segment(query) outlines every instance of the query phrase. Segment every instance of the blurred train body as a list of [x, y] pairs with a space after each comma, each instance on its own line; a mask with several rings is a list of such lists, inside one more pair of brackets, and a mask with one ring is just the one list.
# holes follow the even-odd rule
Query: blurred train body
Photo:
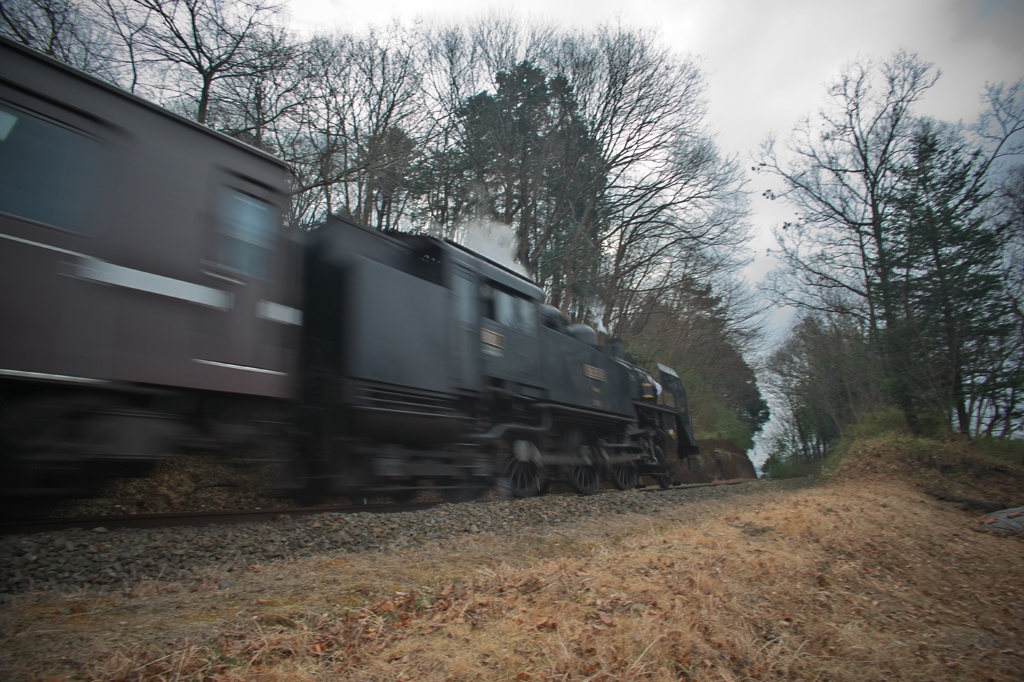
[[276, 401], [291, 399], [297, 361], [300, 250], [283, 236], [280, 219], [287, 205], [287, 167], [276, 159], [27, 50], [0, 42], [0, 340], [0, 389], [5, 494], [30, 497], [54, 486], [87, 486], [81, 465], [164, 456], [172, 442], [190, 438], [213, 442], [246, 436], [256, 412], [271, 420], [281, 416]]
[[315, 439], [304, 461], [332, 474], [320, 477], [373, 488], [432, 478], [457, 496], [478, 491], [499, 478], [514, 495], [536, 494], [552, 479], [567, 482], [581, 492], [590, 492], [606, 477], [621, 487], [634, 487], [638, 476], [654, 475], [664, 482], [684, 456], [696, 451], [681, 384], [667, 367], [661, 377], [675, 405], [658, 404], [652, 379], [613, 348], [599, 349], [596, 334], [589, 326], [568, 324], [559, 311], [543, 304], [543, 292], [529, 280], [455, 244], [422, 235], [385, 234], [333, 218], [309, 236], [305, 261], [305, 285], [302, 405], [307, 418], [305, 432]]
[[288, 198], [287, 166], [275, 158], [9, 42], [0, 40], [0, 489], [8, 502], [45, 495], [81, 495], [107, 472], [190, 449], [253, 453], [282, 464], [281, 484], [337, 492], [377, 490], [399, 494], [427, 478], [459, 498], [501, 481], [516, 495], [536, 494], [554, 477], [588, 493], [603, 477], [629, 488], [644, 474], [666, 482], [683, 457], [696, 451], [681, 384], [666, 367], [660, 377], [672, 404], [658, 400], [652, 379], [584, 325], [568, 325], [557, 310], [543, 305], [543, 292], [526, 279], [455, 244], [433, 238], [375, 231], [335, 219], [305, 236], [284, 230]]

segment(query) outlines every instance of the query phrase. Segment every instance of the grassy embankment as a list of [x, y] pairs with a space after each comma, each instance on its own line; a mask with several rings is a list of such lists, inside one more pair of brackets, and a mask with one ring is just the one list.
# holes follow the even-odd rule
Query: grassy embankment
[[853, 442], [825, 479], [801, 485], [750, 483], [757, 491], [723, 500], [680, 506], [653, 517], [617, 516], [508, 536], [470, 535], [434, 547], [253, 568], [232, 591], [212, 590], [222, 576], [210, 575], [206, 584], [191, 588], [151, 584], [117, 596], [37, 597], [6, 606], [4, 635], [29, 656], [35, 641], [41, 660], [27, 661], [25, 670], [111, 679], [295, 680], [857, 680], [1019, 680], [1024, 666], [1024, 584], [1020, 579], [1024, 550], [1022, 539], [978, 531], [978, 516], [924, 492], [933, 488], [961, 498], [1024, 500], [1024, 469], [1009, 457], [994, 459], [966, 444], [929, 442], [893, 435]]

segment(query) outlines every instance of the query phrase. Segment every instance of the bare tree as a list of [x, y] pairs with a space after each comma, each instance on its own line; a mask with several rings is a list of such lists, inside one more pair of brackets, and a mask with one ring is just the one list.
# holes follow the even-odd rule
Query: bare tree
[[901, 51], [880, 66], [870, 62], [850, 64], [828, 89], [828, 106], [819, 113], [819, 122], [803, 119], [794, 132], [787, 156], [781, 159], [772, 138], [763, 145], [760, 169], [781, 178], [787, 189], [780, 195], [799, 211], [799, 222], [776, 232], [785, 269], [769, 280], [768, 289], [782, 302], [829, 313], [838, 312], [863, 316], [873, 340], [881, 344], [884, 330], [891, 349], [885, 354], [893, 395], [912, 427], [916, 420], [910, 388], [903, 380], [910, 354], [905, 335], [897, 332], [900, 320], [896, 252], [902, 248], [898, 232], [891, 224], [902, 167], [910, 153], [914, 126], [913, 105], [938, 77], [931, 65], [920, 61], [915, 54]]
[[915, 54], [901, 51], [881, 65], [868, 62], [850, 64], [829, 88], [827, 104], [815, 122], [806, 117], [794, 131], [786, 154], [780, 157], [775, 140], [770, 138], [763, 144], [760, 169], [782, 179], [787, 189], [779, 196], [797, 209], [800, 222], [785, 225], [776, 235], [787, 270], [769, 282], [770, 290], [784, 303], [829, 312], [853, 313], [865, 316], [871, 329], [876, 331], [896, 314], [890, 241], [894, 235], [888, 225], [899, 168], [909, 152], [909, 142], [914, 123], [912, 107], [940, 76], [930, 64], [920, 61]]
[[116, 81], [116, 76], [110, 68], [110, 59], [112, 50], [111, 37], [105, 34], [103, 28], [96, 20], [92, 5], [71, 0], [6, 0], [0, 3], [0, 34], [82, 70], [110, 81]]
[[866, 339], [863, 328], [847, 315], [808, 315], [798, 321], [783, 341], [768, 357], [762, 382], [771, 399], [783, 441], [776, 444], [777, 456], [784, 455], [805, 461], [824, 458], [847, 428], [883, 404], [882, 379], [877, 355]]
[[478, 46], [464, 27], [457, 26], [426, 27], [419, 43], [422, 68], [421, 89], [426, 115], [422, 154], [415, 170], [414, 189], [418, 202], [412, 207], [410, 218], [418, 229], [453, 238], [464, 218], [470, 214], [472, 202], [467, 160], [461, 150], [465, 144], [458, 118], [458, 112], [467, 98], [481, 89], [485, 71], [482, 59], [478, 58]]
[[[281, 7], [273, 0], [104, 0], [107, 19], [118, 31], [130, 51], [136, 68], [154, 67], [167, 70], [162, 99], [183, 101], [185, 110], [200, 123], [206, 123], [214, 86], [218, 81], [248, 77], [265, 67], [266, 53], [259, 49], [263, 33], [273, 27], [273, 20]], [[193, 88], [181, 90], [181, 83], [193, 83]]]
[[419, 151], [415, 136], [421, 133], [423, 120], [420, 93], [420, 72], [411, 34], [397, 24], [380, 31], [372, 29], [354, 44], [352, 80], [350, 91], [354, 104], [348, 134], [350, 145], [350, 164], [360, 169], [355, 181], [344, 185], [345, 209], [356, 221], [384, 228], [395, 226], [401, 216], [406, 198], [405, 180]]
[[309, 42], [302, 68], [300, 103], [294, 118], [300, 129], [292, 152], [302, 192], [308, 196], [308, 212], [302, 222], [316, 222], [328, 214], [336, 214], [379, 227], [394, 227], [404, 212], [408, 196], [408, 179], [421, 148], [419, 141], [428, 120], [420, 95], [420, 71], [410, 34], [398, 25], [381, 30], [374, 29], [361, 36], [320, 36]]
[[290, 157], [286, 144], [282, 144], [276, 134], [286, 131], [290, 118], [299, 107], [300, 73], [294, 66], [303, 48], [284, 28], [272, 27], [257, 32], [249, 48], [251, 69], [247, 73], [224, 80], [211, 99], [207, 119], [208, 124], [226, 133], [278, 154], [286, 159]]
[[881, 363], [888, 395], [913, 430], [924, 433], [955, 427], [966, 436], [979, 414], [1003, 414], [998, 396], [1013, 379], [1004, 360], [1008, 311], [1004, 279], [996, 274], [1005, 243], [1005, 230], [993, 221], [991, 198], [993, 176], [1007, 158], [1022, 151], [1019, 135], [1024, 128], [1023, 86], [990, 86], [984, 98], [991, 108], [974, 129], [974, 144], [970, 143], [960, 128], [914, 117], [913, 106], [938, 78], [938, 72], [912, 54], [900, 51], [883, 64], [865, 62], [849, 65], [828, 90], [829, 101], [816, 120], [804, 119], [795, 129], [787, 150], [781, 153], [771, 138], [764, 144], [760, 168], [782, 180], [786, 189], [779, 195], [798, 211], [798, 219], [776, 232], [784, 268], [770, 277], [767, 289], [780, 301], [830, 316], [843, 315], [860, 320]]
[[749, 238], [743, 222], [747, 211], [737, 162], [720, 156], [707, 124], [703, 76], [694, 61], [681, 59], [658, 45], [654, 33], [606, 26], [592, 36], [562, 40], [554, 59], [577, 89], [581, 107], [601, 150], [607, 182], [601, 197], [604, 214], [602, 248], [613, 254], [604, 268], [601, 298], [605, 324], [614, 327], [629, 314], [629, 292], [652, 287], [659, 278], [671, 283], [670, 264], [692, 252], [726, 254]]

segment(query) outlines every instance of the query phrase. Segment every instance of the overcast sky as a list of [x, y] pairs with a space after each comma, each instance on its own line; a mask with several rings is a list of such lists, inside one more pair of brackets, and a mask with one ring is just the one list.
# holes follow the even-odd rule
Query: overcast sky
[[[900, 48], [916, 51], [922, 59], [934, 63], [944, 74], [923, 101], [918, 113], [954, 121], [972, 121], [981, 111], [978, 97], [986, 82], [1015, 81], [1024, 77], [1024, 0], [471, 0], [289, 0], [294, 25], [303, 29], [355, 29], [396, 19], [409, 23], [421, 18], [460, 21], [478, 17], [492, 10], [514, 10], [523, 18], [550, 20], [564, 26], [584, 28], [620, 19], [626, 25], [656, 29], [666, 45], [702, 61], [707, 79], [711, 120], [723, 152], [738, 155], [748, 169], [760, 142], [772, 131], [783, 140], [801, 116], [815, 112], [823, 100], [826, 84], [848, 62], [863, 56], [884, 59]], [[751, 177], [753, 224], [759, 236], [754, 245], [759, 255], [748, 275], [758, 281], [772, 263], [762, 255], [771, 244], [770, 228], [790, 216], [783, 208], [758, 196], [766, 186], [763, 178]]]

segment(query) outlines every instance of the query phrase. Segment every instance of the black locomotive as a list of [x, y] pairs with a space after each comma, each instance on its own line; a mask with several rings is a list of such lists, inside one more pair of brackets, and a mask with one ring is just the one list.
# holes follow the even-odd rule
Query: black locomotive
[[453, 498], [467, 498], [498, 482], [513, 496], [535, 495], [557, 479], [586, 494], [607, 478], [619, 488], [632, 488], [643, 475], [667, 484], [684, 457], [697, 452], [681, 383], [673, 371], [660, 365], [659, 385], [612, 341], [601, 348], [593, 328], [569, 324], [529, 280], [456, 244], [427, 236], [380, 232], [335, 219], [302, 235], [282, 227], [288, 197], [287, 168], [276, 159], [9, 42], [0, 42], [0, 487], [6, 500], [87, 493], [92, 477], [188, 449], [255, 453], [282, 464], [281, 485], [329, 492], [380, 491], [399, 497], [429, 479]]

